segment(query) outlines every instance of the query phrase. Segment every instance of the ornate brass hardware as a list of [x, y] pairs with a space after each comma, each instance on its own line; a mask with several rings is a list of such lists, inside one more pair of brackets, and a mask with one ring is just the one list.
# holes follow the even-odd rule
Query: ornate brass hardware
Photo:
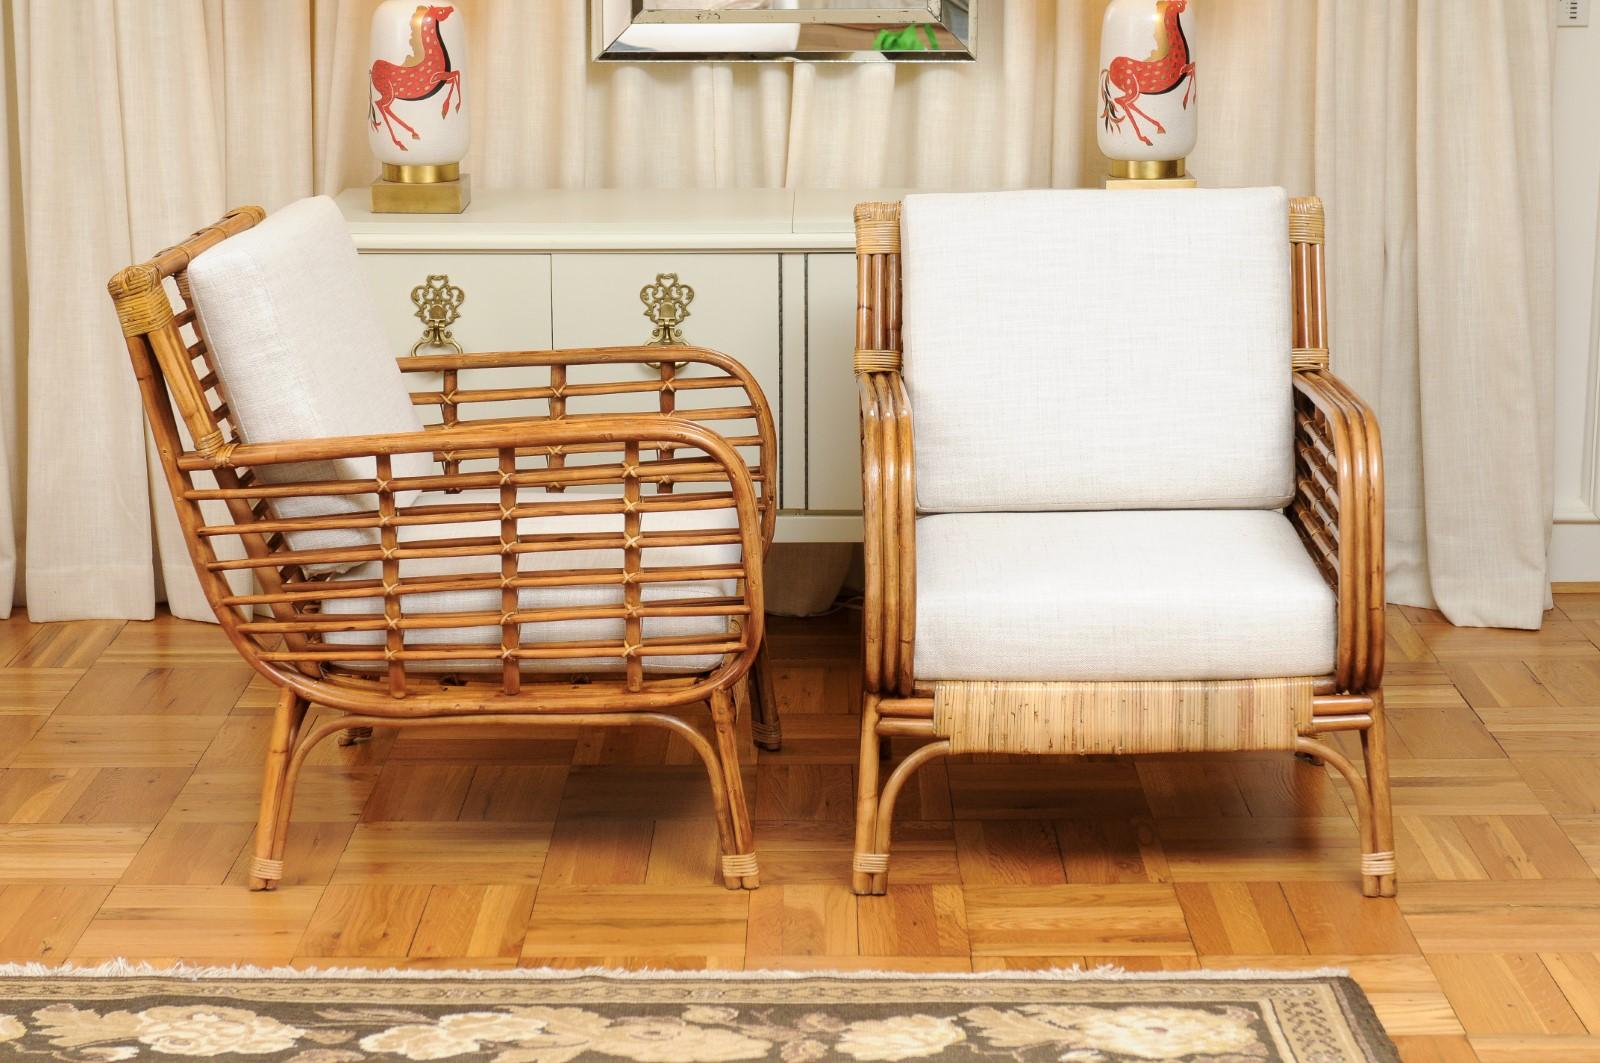
[[645, 307], [644, 314], [653, 324], [651, 345], [682, 345], [684, 341], [681, 326], [690, 313], [689, 307], [695, 296], [695, 291], [690, 285], [680, 282], [677, 273], [660, 273], [653, 282], [641, 289], [640, 298]]
[[423, 347], [452, 347], [457, 354], [464, 353], [462, 345], [454, 337], [449, 329], [460, 317], [459, 309], [465, 298], [463, 289], [450, 283], [449, 275], [429, 275], [425, 283], [412, 289], [411, 300], [416, 307], [415, 315], [423, 324], [423, 335], [413, 346], [410, 353], [415, 356]]
[[[654, 281], [641, 289], [640, 298], [645, 307], [643, 314], [653, 323], [652, 338], [647, 345], [658, 346], [684, 345], [681, 324], [690, 314], [689, 306], [696, 294], [691, 285], [680, 282], [677, 273], [659, 273]], [[650, 362], [651, 367], [659, 368], [660, 362]], [[684, 363], [674, 362], [675, 367]]]

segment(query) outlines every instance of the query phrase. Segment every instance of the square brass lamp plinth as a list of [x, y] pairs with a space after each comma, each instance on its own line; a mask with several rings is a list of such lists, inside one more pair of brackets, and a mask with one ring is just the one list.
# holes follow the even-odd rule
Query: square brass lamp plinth
[[470, 177], [460, 173], [459, 164], [433, 165], [399, 165], [384, 163], [381, 178], [371, 185], [373, 213], [458, 214], [464, 211], [470, 201]]
[[1108, 189], [1137, 189], [1192, 188], [1197, 186], [1196, 178], [1188, 174], [1185, 159], [1140, 161], [1112, 160], [1110, 173], [1103, 186]]

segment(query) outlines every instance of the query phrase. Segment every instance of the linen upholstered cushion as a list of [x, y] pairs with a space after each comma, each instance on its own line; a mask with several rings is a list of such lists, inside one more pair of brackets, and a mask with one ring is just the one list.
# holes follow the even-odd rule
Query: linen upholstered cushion
[[[401, 598], [406, 615], [502, 612], [498, 581], [488, 588], [418, 593]], [[624, 599], [621, 584], [520, 588], [517, 607], [522, 610], [621, 605]], [[607, 618], [521, 624], [520, 642], [623, 641], [625, 621]], [[642, 563], [646, 569], [739, 565], [742, 551], [737, 543], [645, 548]], [[519, 571], [621, 569], [624, 557], [620, 549], [586, 549], [520, 553]], [[694, 511], [646, 511], [640, 516], [643, 533], [738, 528], [737, 515], [731, 508]], [[404, 558], [398, 563], [401, 578], [479, 573], [499, 576], [499, 553], [472, 556]], [[547, 536], [600, 531], [623, 532], [622, 514], [535, 516], [518, 521], [520, 534]], [[737, 594], [736, 582], [727, 578], [642, 583], [642, 602], [723, 598]], [[437, 525], [401, 525], [397, 530], [398, 542], [474, 538], [498, 542], [501, 528], [496, 520]], [[727, 631], [725, 616], [648, 617], [641, 620], [643, 639], [703, 635], [720, 636]], [[407, 648], [500, 642], [500, 627], [486, 626], [413, 629], [405, 633]], [[523, 661], [524, 672], [621, 671], [619, 657]], [[722, 658], [714, 655], [655, 655], [642, 658], [646, 670], [683, 672], [711, 670]], [[476, 505], [499, 508], [498, 491], [484, 490], [451, 494], [428, 492], [417, 497], [416, 507]], [[383, 614], [381, 597], [326, 599], [321, 610], [327, 615]], [[499, 660], [412, 662], [407, 666], [416, 671], [476, 671], [500, 668]], [[383, 630], [329, 633], [328, 643], [368, 646], [384, 645]], [[381, 561], [349, 570], [334, 581], [382, 580]], [[520, 504], [557, 498], [572, 499], [578, 495], [551, 496], [534, 487], [518, 490]], [[373, 662], [346, 662], [346, 667], [372, 669]]]
[[1286, 196], [1280, 188], [1182, 191], [1040, 191], [906, 197], [902, 217], [904, 376], [913, 408], [917, 502], [924, 511], [1281, 507], [1292, 495], [1291, 311]]
[[1289, 522], [1279, 513], [1261, 510], [1112, 511], [1108, 512], [938, 514], [916, 520], [916, 594], [915, 673], [921, 680], [978, 679], [1006, 681], [1235, 679], [1325, 675], [1333, 670], [1336, 640], [1335, 599]]
[[[242, 439], [248, 443], [282, 442], [323, 437], [418, 432], [424, 428], [398, 369], [341, 213], [329, 197], [314, 197], [284, 207], [250, 230], [225, 240], [194, 259], [187, 272], [200, 325], [215, 359], [217, 373]], [[262, 468], [259, 475], [269, 482], [373, 478], [375, 460], [363, 458]], [[302, 496], [273, 500], [273, 510], [281, 518], [316, 517], [374, 509], [374, 495]], [[290, 532], [289, 543], [296, 550], [328, 549], [376, 544], [376, 529]], [[434, 467], [430, 454], [397, 455], [392, 464], [395, 475], [424, 475]], [[402, 505], [416, 496], [413, 492], [397, 496]]]

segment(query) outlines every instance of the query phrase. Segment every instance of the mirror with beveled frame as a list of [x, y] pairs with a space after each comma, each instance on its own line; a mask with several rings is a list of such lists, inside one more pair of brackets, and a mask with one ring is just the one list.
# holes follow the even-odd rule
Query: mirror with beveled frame
[[974, 57], [977, 0], [590, 0], [593, 58], [605, 62], [782, 61], [859, 62], [876, 61], [971, 61]]

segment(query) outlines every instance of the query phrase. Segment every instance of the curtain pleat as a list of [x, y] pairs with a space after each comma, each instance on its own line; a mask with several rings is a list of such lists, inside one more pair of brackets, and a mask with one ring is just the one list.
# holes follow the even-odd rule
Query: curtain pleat
[[[1206, 185], [1277, 184], [1327, 201], [1334, 366], [1376, 406], [1385, 432], [1389, 501], [1389, 586], [1393, 601], [1439, 608], [1456, 623], [1536, 627], [1548, 592], [1545, 556], [1551, 506], [1552, 301], [1551, 30], [1543, 8], [1521, 1], [1208, 0], [1196, 5], [1201, 133], [1191, 166]], [[6, 72], [1, 178], [9, 187], [0, 311], [12, 306], [0, 351], [0, 610], [9, 600], [18, 551], [11, 532], [25, 524], [29, 610], [34, 619], [151, 615], [161, 589], [177, 615], [207, 618], [158, 470], [149, 460], [135, 389], [103, 285], [111, 273], [246, 201], [274, 208], [301, 196], [367, 184], [377, 170], [367, 146], [367, 39], [374, 0], [4, 0]], [[1098, 31], [1106, 0], [988, 0], [975, 65], [602, 65], [589, 62], [585, 4], [577, 0], [459, 0], [468, 23], [473, 144], [466, 166], [478, 188], [799, 186], [946, 189], [1094, 185], [1105, 166], [1095, 146]]]

